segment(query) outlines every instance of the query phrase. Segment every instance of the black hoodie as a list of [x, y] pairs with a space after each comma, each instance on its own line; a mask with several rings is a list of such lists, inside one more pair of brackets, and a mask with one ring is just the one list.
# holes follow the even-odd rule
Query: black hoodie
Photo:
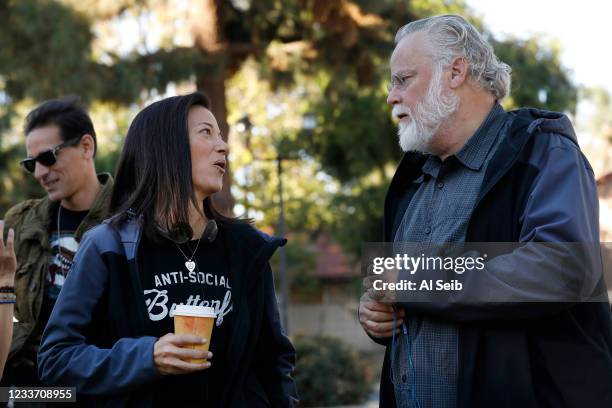
[[[73, 267], [49, 320], [38, 355], [39, 375], [44, 382], [53, 386], [75, 386], [80, 400], [85, 400], [96, 406], [120, 407], [125, 406], [150, 407], [157, 379], [161, 377], [153, 366], [153, 347], [158, 338], [146, 336], [148, 317], [139, 276], [137, 255], [142, 229], [140, 221], [128, 220], [117, 229], [107, 222], [90, 230], [85, 236], [74, 260]], [[233, 276], [234, 323], [227, 350], [227, 361], [216, 361], [224, 367], [220, 401], [206, 401], [205, 407], [293, 407], [297, 399], [296, 388], [291, 376], [295, 362], [295, 350], [281, 329], [272, 276], [268, 262], [274, 251], [287, 241], [270, 237], [247, 225], [224, 225], [218, 226], [224, 229], [222, 236], [230, 254], [229, 267]]]

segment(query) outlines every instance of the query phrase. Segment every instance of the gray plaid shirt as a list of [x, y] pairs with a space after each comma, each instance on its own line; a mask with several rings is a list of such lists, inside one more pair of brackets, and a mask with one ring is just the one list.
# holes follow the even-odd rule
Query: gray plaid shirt
[[[464, 241], [468, 223], [489, 161], [494, 153], [504, 131], [508, 116], [497, 102], [485, 120], [460, 151], [443, 162], [436, 156], [430, 155], [422, 167], [423, 175], [413, 182], [420, 184], [404, 214], [395, 236], [394, 242], [443, 243]], [[451, 322], [427, 317], [412, 316], [406, 318], [407, 336], [403, 334], [396, 336], [391, 368], [397, 407], [452, 408], [456, 406], [458, 362], [458, 327]], [[412, 403], [413, 386], [415, 399], [419, 404]], [[409, 354], [409, 340], [412, 345]], [[409, 367], [410, 357], [413, 368]]]

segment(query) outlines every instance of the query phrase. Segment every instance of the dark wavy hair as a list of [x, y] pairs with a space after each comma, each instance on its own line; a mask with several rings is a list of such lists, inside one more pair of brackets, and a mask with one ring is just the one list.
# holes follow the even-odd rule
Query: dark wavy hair
[[60, 130], [60, 136], [63, 142], [70, 140], [80, 138], [85, 134], [90, 134], [94, 142], [94, 158], [96, 154], [97, 146], [96, 133], [91, 119], [81, 102], [80, 97], [74, 95], [70, 95], [62, 98], [45, 101], [27, 114], [25, 121], [24, 128], [24, 132], [26, 136], [35, 129], [50, 125], [57, 125]]
[[114, 223], [122, 223], [130, 216], [145, 216], [145, 234], [152, 239], [159, 237], [159, 232], [164, 232], [164, 236], [179, 242], [189, 240], [193, 233], [189, 223], [189, 208], [191, 203], [208, 218], [223, 223], [242, 223], [248, 221], [225, 217], [215, 208], [210, 197], [206, 198], [203, 203], [198, 203], [193, 186], [192, 175], [192, 165], [187, 123], [189, 108], [198, 104], [210, 110], [211, 105], [207, 96], [199, 91], [186, 95], [170, 97], [149, 105], [136, 115], [129, 128], [117, 167], [115, 181], [110, 204], [110, 213], [114, 218]]

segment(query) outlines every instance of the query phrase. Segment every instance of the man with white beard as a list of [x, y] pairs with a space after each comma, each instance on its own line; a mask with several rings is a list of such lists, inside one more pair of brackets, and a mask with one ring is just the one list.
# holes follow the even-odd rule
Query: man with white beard
[[[393, 107], [392, 114], [399, 119], [399, 143], [405, 154], [390, 185], [385, 202], [384, 235], [385, 242], [448, 243], [475, 242], [580, 242], [599, 243], [597, 195], [592, 168], [580, 151], [570, 120], [563, 114], [532, 109], [505, 112], [499, 102], [510, 93], [510, 67], [498, 60], [490, 46], [473, 26], [461, 17], [447, 14], [413, 22], [399, 29], [390, 62], [391, 78], [387, 103]], [[371, 289], [362, 296], [359, 311], [360, 323], [371, 338], [387, 347], [381, 378], [380, 407], [438, 408], [567, 406], [612, 407], [612, 325], [607, 302], [573, 303], [522, 303], [510, 306], [504, 302], [439, 304], [401, 300], [392, 304], [375, 300]], [[504, 285], [510, 289], [529, 272], [519, 268], [504, 276]], [[557, 282], [540, 280], [528, 295], [535, 299]], [[471, 278], [475, 281], [493, 278], [495, 270]], [[585, 271], [576, 270], [577, 280]], [[488, 281], [480, 285], [487, 290]]]

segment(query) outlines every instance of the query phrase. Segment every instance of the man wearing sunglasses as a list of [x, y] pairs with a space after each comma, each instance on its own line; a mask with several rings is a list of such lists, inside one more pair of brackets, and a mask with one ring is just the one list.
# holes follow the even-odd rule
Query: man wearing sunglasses
[[2, 385], [31, 386], [40, 385], [37, 372], [36, 358], [41, 336], [59, 293], [67, 276], [81, 237], [88, 229], [100, 223], [105, 217], [112, 186], [112, 177], [108, 174], [97, 175], [94, 162], [97, 147], [95, 130], [88, 114], [79, 104], [77, 97], [46, 101], [29, 113], [25, 121], [26, 148], [27, 158], [21, 161], [21, 166], [38, 181], [47, 194], [44, 198], [24, 201], [11, 208], [5, 216], [4, 233], [11, 228], [15, 231], [15, 253], [17, 261], [15, 275], [15, 320], [9, 356], [2, 379]]

